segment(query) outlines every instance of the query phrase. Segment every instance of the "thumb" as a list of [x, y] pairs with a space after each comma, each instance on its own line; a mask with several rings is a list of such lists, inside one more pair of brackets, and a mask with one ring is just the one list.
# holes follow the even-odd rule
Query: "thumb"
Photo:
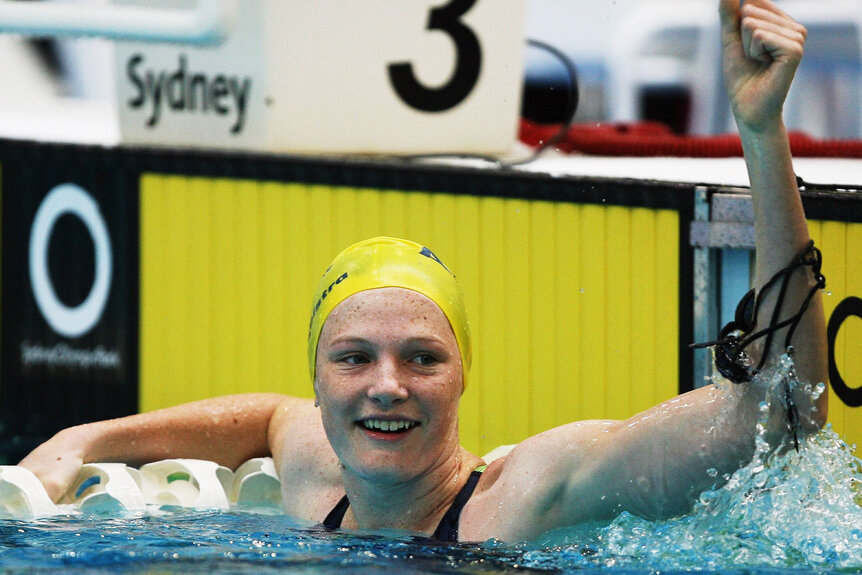
[[731, 37], [736, 38], [740, 37], [740, 0], [720, 0], [719, 11], [722, 37], [725, 38]]

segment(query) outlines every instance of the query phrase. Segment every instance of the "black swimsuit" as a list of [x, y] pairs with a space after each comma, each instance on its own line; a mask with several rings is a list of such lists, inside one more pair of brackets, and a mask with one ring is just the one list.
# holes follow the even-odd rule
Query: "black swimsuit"
[[[456, 496], [452, 504], [442, 518], [432, 537], [436, 540], [446, 542], [458, 542], [458, 526], [461, 511], [471, 496], [486, 466], [482, 465], [471, 472], [465, 485]], [[323, 524], [325, 528], [332, 530], [338, 529], [349, 506], [349, 498], [345, 495], [325, 518]]]

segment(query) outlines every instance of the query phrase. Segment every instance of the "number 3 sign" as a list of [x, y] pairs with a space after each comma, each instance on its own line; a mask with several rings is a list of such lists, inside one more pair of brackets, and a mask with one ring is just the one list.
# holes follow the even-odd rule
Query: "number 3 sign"
[[[197, 48], [169, 45], [120, 44], [116, 49], [117, 91], [123, 140], [129, 143], [319, 153], [378, 153], [499, 152], [507, 149], [515, 139], [523, 71], [525, 0], [363, 0], [357, 3], [340, 0], [233, 0], [237, 19], [229, 37], [219, 48]], [[144, 5], [154, 0], [133, 0]]]

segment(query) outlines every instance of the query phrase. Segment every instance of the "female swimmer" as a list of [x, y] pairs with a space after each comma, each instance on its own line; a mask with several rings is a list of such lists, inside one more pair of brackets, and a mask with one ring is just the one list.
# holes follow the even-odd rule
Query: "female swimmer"
[[[59, 499], [86, 461], [120, 461], [135, 465], [165, 458], [186, 457], [210, 459], [233, 468], [251, 457], [273, 455], [282, 482], [284, 510], [297, 518], [348, 528], [392, 528], [430, 535], [442, 540], [527, 540], [551, 529], [629, 512], [651, 519], [686, 512], [698, 494], [716, 481], [708, 469], [731, 473], [753, 456], [755, 426], [766, 391], [756, 383], [694, 390], [625, 421], [583, 421], [561, 426], [525, 440], [504, 457], [486, 463], [459, 445], [457, 410], [470, 365], [469, 333], [455, 279], [431, 251], [407, 241], [379, 238], [353, 246], [337, 257], [318, 289], [309, 336], [309, 357], [315, 401], [272, 394], [250, 394], [217, 398], [143, 414], [64, 429], [20, 462], [40, 478], [53, 498]], [[719, 0], [725, 80], [744, 149], [755, 206], [757, 262], [756, 281], [760, 287], [803, 251], [809, 240], [782, 118], [782, 106], [803, 51], [806, 31], [768, 0]], [[819, 295], [815, 294], [793, 335], [796, 371], [801, 382], [826, 381], [825, 336]], [[826, 417], [826, 393], [815, 399], [799, 390], [794, 398], [803, 431], [819, 430]], [[781, 315], [787, 318], [801, 306], [814, 282], [808, 269], [792, 271]], [[786, 431], [786, 415], [776, 401], [768, 438], [778, 445]], [[755, 329], [770, 324], [777, 294], [769, 292], [760, 300]], [[777, 333], [768, 348], [751, 351], [775, 359], [785, 351], [782, 333]]]

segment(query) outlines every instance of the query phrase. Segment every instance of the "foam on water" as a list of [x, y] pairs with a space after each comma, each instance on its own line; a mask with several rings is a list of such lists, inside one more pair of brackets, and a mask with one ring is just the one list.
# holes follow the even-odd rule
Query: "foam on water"
[[[765, 419], [759, 423], [755, 455], [751, 462], [726, 479], [721, 487], [703, 493], [691, 514], [665, 521], [647, 521], [624, 512], [609, 524], [580, 526], [553, 532], [542, 541], [546, 548], [527, 553], [525, 564], [535, 566], [647, 568], [658, 571], [678, 570], [801, 569], [852, 572], [862, 572], [862, 463], [847, 444], [829, 427], [801, 442], [798, 454], [788, 437], [784, 449], [771, 454], [763, 438], [768, 403], [760, 407]], [[773, 401], [781, 401], [785, 382], [795, 382], [792, 360], [785, 355], [777, 368], [754, 383], [768, 386]], [[825, 392], [823, 385], [806, 389], [813, 395]], [[730, 385], [716, 380], [716, 385]]]
[[704, 493], [691, 514], [665, 521], [649, 521], [624, 513], [608, 524], [591, 524], [555, 531], [544, 540], [545, 548], [526, 552], [524, 565], [561, 568], [584, 567], [648, 568], [655, 571], [702, 570], [732, 571], [739, 569], [803, 569], [852, 572], [862, 571], [862, 465], [835, 433], [828, 429], [807, 440], [798, 454], [792, 450], [763, 462], [756, 460], [738, 472], [721, 488]]

